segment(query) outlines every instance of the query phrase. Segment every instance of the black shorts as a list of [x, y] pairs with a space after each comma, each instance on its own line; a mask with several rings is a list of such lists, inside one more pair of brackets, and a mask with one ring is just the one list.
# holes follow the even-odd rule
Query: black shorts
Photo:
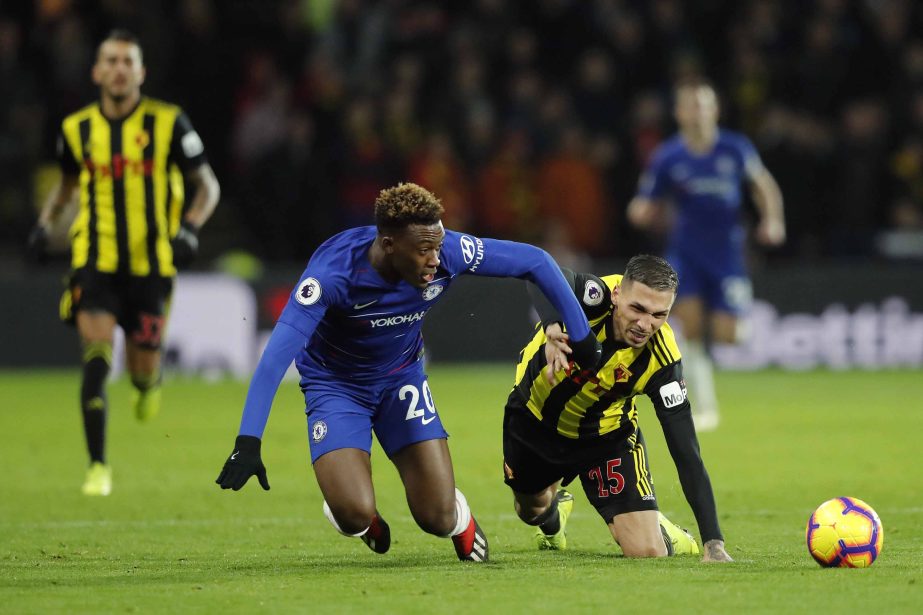
[[538, 493], [559, 480], [566, 486], [579, 475], [586, 496], [607, 524], [614, 516], [623, 513], [658, 509], [643, 436], [639, 428], [627, 437], [622, 433], [578, 440], [567, 438], [543, 425], [530, 411], [514, 400], [514, 392], [505, 410], [503, 435], [505, 483], [517, 492], [528, 494]]
[[99, 311], [113, 314], [129, 341], [144, 348], [156, 350], [160, 347], [173, 288], [173, 279], [159, 276], [133, 276], [98, 272], [87, 268], [74, 271], [61, 302], [61, 318], [67, 322], [73, 323], [78, 311]]

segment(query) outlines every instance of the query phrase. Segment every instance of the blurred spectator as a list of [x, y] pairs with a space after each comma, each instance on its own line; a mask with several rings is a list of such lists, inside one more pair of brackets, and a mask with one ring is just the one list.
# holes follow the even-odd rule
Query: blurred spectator
[[388, 146], [381, 133], [378, 108], [370, 98], [359, 98], [348, 103], [341, 127], [342, 133], [333, 162], [335, 169], [334, 177], [337, 203], [335, 223], [337, 230], [373, 223], [373, 205], [381, 189], [395, 184], [404, 177], [403, 161]]
[[604, 185], [600, 171], [590, 161], [588, 148], [584, 134], [580, 127], [572, 124], [562, 131], [556, 147], [538, 164], [537, 191], [539, 216], [545, 222], [560, 226], [566, 230], [566, 236], [576, 250], [594, 255], [603, 254], [608, 232], [610, 228], [609, 219], [612, 209], [603, 191]]
[[480, 172], [476, 187], [475, 210], [479, 233], [485, 236], [532, 242], [539, 238], [543, 225], [537, 205], [535, 175], [532, 164], [532, 144], [528, 133], [521, 129], [513, 129], [505, 133], [495, 155]]
[[445, 210], [442, 219], [446, 227], [463, 231], [471, 228], [470, 193], [468, 176], [455, 151], [451, 138], [447, 132], [436, 130], [430, 134], [424, 147], [410, 163], [408, 177], [411, 182], [428, 187], [433, 193], [438, 195]]

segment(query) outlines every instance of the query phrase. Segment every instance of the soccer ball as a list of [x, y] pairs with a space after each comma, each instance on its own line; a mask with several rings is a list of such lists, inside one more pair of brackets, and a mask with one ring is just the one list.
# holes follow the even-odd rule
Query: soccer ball
[[807, 547], [813, 558], [823, 567], [843, 567], [862, 568], [871, 566], [881, 552], [883, 541], [883, 527], [877, 514], [868, 504], [854, 497], [838, 497], [822, 503], [813, 513], [807, 522], [806, 535]]

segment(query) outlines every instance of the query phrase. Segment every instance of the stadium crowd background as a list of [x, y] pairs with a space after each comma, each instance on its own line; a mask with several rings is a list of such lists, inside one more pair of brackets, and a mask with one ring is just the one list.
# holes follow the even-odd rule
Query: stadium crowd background
[[222, 203], [203, 235], [203, 263], [229, 249], [246, 249], [266, 261], [301, 264], [322, 239], [341, 228], [371, 222], [371, 204], [380, 189], [405, 179], [423, 184], [443, 199], [449, 228], [542, 244], [558, 256], [626, 257], [642, 249], [657, 249], [657, 240], [632, 231], [623, 216], [643, 165], [657, 143], [673, 132], [670, 85], [677, 77], [698, 73], [712, 78], [723, 100], [723, 125], [748, 133], [784, 191], [789, 243], [760, 257], [775, 262], [923, 254], [923, 4], [910, 0], [548, 0], [445, 2], [430, 0], [167, 0], [149, 3], [130, 0], [39, 0], [0, 6], [0, 254], [8, 261], [18, 258], [54, 166], [54, 143], [59, 120], [97, 96], [88, 74], [99, 39], [114, 26], [127, 27], [140, 35], [148, 71], [143, 93], [183, 105], [202, 137], [222, 186]]

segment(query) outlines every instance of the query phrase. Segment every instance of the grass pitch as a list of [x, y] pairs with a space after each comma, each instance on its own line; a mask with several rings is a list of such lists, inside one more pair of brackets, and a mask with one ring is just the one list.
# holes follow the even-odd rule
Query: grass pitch
[[[382, 557], [337, 534], [322, 517], [321, 498], [309, 466], [303, 403], [296, 384], [283, 382], [264, 440], [263, 455], [273, 490], [264, 493], [253, 479], [240, 493], [222, 492], [213, 482], [232, 446], [246, 389], [246, 383], [175, 378], [166, 383], [162, 416], [149, 425], [137, 424], [128, 409], [129, 385], [125, 379], [110, 384], [109, 458], [114, 470], [114, 493], [108, 498], [88, 499], [78, 493], [86, 463], [77, 402], [78, 372], [4, 372], [0, 378], [0, 613], [471, 613], [586, 613], [639, 611], [661, 613], [814, 613], [846, 609], [851, 612], [918, 613], [923, 607], [923, 456], [919, 442], [923, 427], [923, 375], [913, 372], [720, 373], [718, 383], [725, 413], [720, 430], [700, 437], [733, 565], [705, 565], [695, 557], [631, 560], [623, 558], [577, 484], [576, 506], [568, 527], [567, 552], [533, 552], [529, 529], [513, 515], [511, 495], [501, 480], [501, 408], [511, 385], [513, 365], [437, 366], [430, 368], [430, 384], [450, 437], [458, 482], [490, 540], [491, 564], [458, 563], [450, 542], [421, 533], [410, 517], [396, 472], [378, 448], [372, 454], [379, 508], [392, 527], [393, 549]], [[878, 510], [885, 532], [883, 553], [870, 570], [820, 569], [803, 544], [805, 523], [814, 506], [838, 494], [860, 497]], [[661, 507], [677, 523], [696, 528], [652, 410], [645, 400], [641, 412]]]

